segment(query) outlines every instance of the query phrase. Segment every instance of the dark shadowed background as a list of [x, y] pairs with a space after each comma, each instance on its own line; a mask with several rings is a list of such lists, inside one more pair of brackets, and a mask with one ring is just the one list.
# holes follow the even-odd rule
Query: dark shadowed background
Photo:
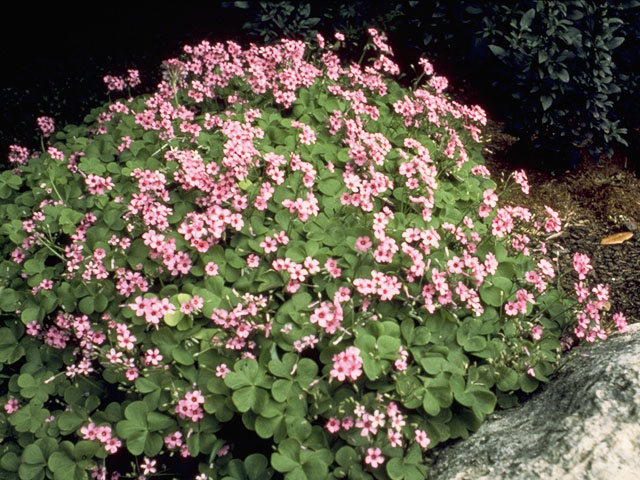
[[37, 117], [42, 115], [53, 116], [58, 128], [68, 123], [79, 123], [90, 110], [108, 100], [107, 90], [101, 78], [108, 74], [119, 75], [126, 73], [126, 68], [138, 68], [141, 72], [142, 85], [136, 88], [135, 93], [150, 91], [159, 81], [160, 63], [165, 59], [178, 56], [183, 45], [196, 43], [206, 38], [212, 41], [238, 37], [241, 33], [242, 22], [236, 9], [223, 9], [217, 1], [207, 6], [189, 7], [143, 7], [127, 5], [105, 4], [98, 7], [99, 11], [80, 8], [73, 11], [57, 4], [44, 7], [21, 5], [11, 16], [6, 15], [0, 33], [2, 44], [0, 51], [2, 70], [0, 77], [0, 157], [5, 165], [9, 144], [16, 143], [35, 148], [38, 143]]

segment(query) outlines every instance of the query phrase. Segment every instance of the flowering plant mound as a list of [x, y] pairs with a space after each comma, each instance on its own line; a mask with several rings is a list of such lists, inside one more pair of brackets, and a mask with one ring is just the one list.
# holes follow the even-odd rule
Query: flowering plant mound
[[[0, 174], [0, 252], [2, 398], [0, 464], [3, 477], [22, 479], [118, 478], [119, 473], [143, 477], [180, 473], [181, 478], [288, 479], [423, 479], [430, 448], [448, 440], [468, 436], [497, 405], [512, 406], [519, 392], [531, 392], [552, 373], [563, 347], [576, 338], [606, 338], [606, 322], [600, 315], [607, 301], [608, 286], [588, 286], [589, 259], [575, 255], [576, 299], [570, 300], [557, 287], [558, 273], [542, 239], [549, 232], [560, 230], [560, 219], [550, 207], [539, 220], [523, 207], [502, 205], [482, 161], [480, 135], [486, 116], [480, 107], [460, 105], [446, 97], [447, 78], [435, 75], [427, 59], [420, 62], [428, 81], [406, 90], [391, 78], [399, 72], [383, 35], [373, 30], [370, 63], [343, 65], [336, 53], [341, 41], [329, 46], [320, 36], [317, 47], [286, 39], [274, 46], [203, 43], [164, 63], [164, 78], [154, 93], [114, 101], [90, 113], [84, 126], [68, 126], [58, 132], [49, 118], [39, 120], [47, 145], [40, 155], [14, 145], [9, 153], [14, 169]], [[105, 77], [111, 91], [136, 86], [139, 77], [131, 70], [127, 78]], [[526, 176], [517, 172], [514, 181], [527, 190]], [[615, 320], [623, 330], [624, 316]]]

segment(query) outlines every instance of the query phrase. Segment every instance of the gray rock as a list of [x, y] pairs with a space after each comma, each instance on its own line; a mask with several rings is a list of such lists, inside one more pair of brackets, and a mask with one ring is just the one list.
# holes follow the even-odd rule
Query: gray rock
[[630, 333], [613, 335], [605, 342], [578, 346], [565, 357], [558, 376], [519, 407], [497, 412], [488, 417], [478, 431], [466, 439], [443, 449], [436, 458], [427, 478], [435, 480], [525, 480], [533, 479], [556, 480], [640, 480], [640, 324], [630, 325]]

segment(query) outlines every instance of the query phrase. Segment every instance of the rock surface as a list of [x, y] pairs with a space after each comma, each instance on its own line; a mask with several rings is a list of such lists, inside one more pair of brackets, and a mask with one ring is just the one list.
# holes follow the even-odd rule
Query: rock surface
[[640, 324], [633, 324], [628, 334], [617, 334], [600, 343], [579, 346], [567, 355], [557, 377], [519, 407], [497, 412], [488, 417], [478, 431], [465, 440], [444, 448], [436, 458], [429, 474], [429, 480], [526, 480], [533, 479], [556, 480], [640, 480]]

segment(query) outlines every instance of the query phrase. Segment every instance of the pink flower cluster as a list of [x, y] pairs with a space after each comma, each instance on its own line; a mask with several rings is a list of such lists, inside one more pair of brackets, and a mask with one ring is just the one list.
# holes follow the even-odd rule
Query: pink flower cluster
[[619, 332], [624, 333], [628, 332], [629, 330], [627, 321], [625, 315], [622, 313], [617, 313], [613, 315], [613, 321]]
[[353, 280], [353, 285], [360, 294], [365, 295], [378, 295], [382, 301], [388, 301], [392, 299], [401, 292], [402, 283], [394, 276], [385, 274], [372, 269], [371, 275], [371, 279], [357, 278]]
[[118, 347], [124, 350], [133, 350], [136, 343], [137, 339], [130, 331], [127, 325], [119, 322], [116, 326], [116, 338], [118, 345]]
[[175, 448], [180, 448], [180, 456], [183, 458], [189, 458], [190, 454], [187, 444], [183, 442], [183, 435], [181, 431], [177, 431], [167, 435], [164, 439], [164, 441], [166, 448], [171, 450]]
[[196, 422], [204, 417], [204, 412], [201, 406], [205, 401], [204, 397], [198, 389], [191, 392], [186, 392], [184, 398], [179, 401], [176, 407], [176, 414], [183, 419], [188, 419], [195, 423]]
[[127, 304], [138, 317], [144, 317], [147, 323], [153, 325], [158, 325], [160, 321], [165, 315], [175, 313], [175, 307], [168, 298], [159, 299], [154, 297], [146, 298], [138, 296], [134, 299], [134, 303]]
[[27, 163], [29, 156], [29, 151], [27, 148], [16, 145], [10, 145], [8, 159], [10, 163], [21, 165], [25, 165]]
[[[574, 256], [574, 267], [579, 277], [579, 281], [574, 284], [575, 292], [579, 305], [576, 311], [577, 326], [574, 329], [574, 334], [577, 339], [583, 338], [588, 342], [593, 342], [598, 338], [605, 340], [607, 335], [601, 324], [602, 320], [602, 316], [601, 311], [605, 309], [609, 299], [609, 285], [598, 284], [590, 290], [584, 282], [588, 273], [592, 268], [589, 257], [584, 254], [576, 253]], [[622, 313], [617, 313], [613, 315], [613, 321], [619, 331], [627, 331], [626, 319]]]
[[[72, 244], [65, 246], [65, 256], [67, 260], [66, 269], [70, 273], [80, 269], [80, 264], [84, 259], [83, 252], [83, 244], [86, 240], [86, 233], [90, 226], [94, 224], [97, 220], [97, 217], [91, 212], [85, 214], [84, 218], [80, 222], [76, 228], [75, 233], [71, 235]], [[101, 276], [103, 271], [99, 270]], [[93, 275], [94, 271], [89, 274]], [[100, 268], [96, 265], [98, 269]]]
[[244, 221], [241, 214], [232, 212], [231, 210], [215, 205], [208, 208], [205, 214], [200, 214], [191, 212], [186, 215], [186, 219], [179, 227], [177, 231], [183, 236], [185, 240], [189, 241], [191, 246], [201, 253], [206, 253], [210, 247], [219, 242], [227, 229], [227, 226], [231, 226], [234, 230], [239, 231], [244, 227]]
[[118, 76], [106, 75], [103, 79], [104, 83], [106, 84], [109, 91], [121, 91], [128, 87], [133, 88], [141, 83], [139, 76], [139, 71], [134, 69], [129, 69], [125, 78]]
[[308, 255], [302, 264], [297, 263], [288, 258], [278, 258], [272, 261], [272, 267], [276, 272], [285, 271], [289, 274], [290, 278], [286, 286], [286, 290], [290, 293], [294, 293], [299, 289], [301, 284], [305, 281], [308, 275], [312, 275], [320, 271], [319, 262]]
[[546, 279], [552, 279], [556, 276], [554, 267], [549, 260], [543, 258], [538, 261], [538, 264], [537, 264], [539, 271], [533, 270], [527, 271], [524, 277], [526, 282], [534, 285], [539, 293], [543, 293], [547, 287]]
[[[267, 298], [261, 295], [256, 296], [249, 294], [245, 294], [242, 299], [243, 301], [239, 303], [230, 311], [219, 308], [215, 309], [211, 317], [212, 322], [218, 326], [223, 328], [225, 332], [215, 336], [211, 340], [214, 345], [220, 347], [224, 346], [226, 349], [238, 351], [245, 350], [243, 356], [252, 356], [251, 351], [256, 345], [255, 341], [249, 339], [250, 335], [255, 331], [263, 330], [267, 338], [270, 332], [271, 323], [264, 324], [259, 322], [257, 317], [261, 309], [267, 306]], [[223, 342], [225, 336], [227, 340]]]
[[513, 173], [514, 179], [517, 184], [521, 187], [522, 193], [527, 194], [528, 194], [530, 188], [528, 183], [528, 179], [524, 170], [518, 170]]
[[504, 237], [513, 231], [515, 224], [514, 220], [518, 218], [526, 222], [531, 221], [531, 213], [527, 208], [521, 207], [515, 207], [509, 206], [507, 207], [498, 209], [497, 213], [492, 222], [492, 234], [499, 239]]
[[305, 124], [299, 121], [293, 120], [290, 124], [295, 128], [303, 130], [299, 134], [299, 140], [301, 144], [306, 145], [313, 145], [316, 141], [316, 136], [312, 128]]
[[203, 306], [204, 302], [203, 298], [197, 295], [194, 295], [191, 300], [187, 301], [181, 303], [180, 308], [180, 312], [186, 315], [189, 315], [194, 312], [199, 312]]
[[84, 440], [97, 440], [102, 443], [106, 451], [114, 455], [122, 445], [121, 441], [115, 436], [112, 435], [112, 430], [110, 426], [97, 426], [92, 422], [81, 428], [81, 433]]
[[36, 119], [38, 125], [42, 132], [43, 137], [48, 137], [55, 132], [55, 127], [53, 118], [45, 116], [41, 116]]
[[266, 236], [264, 240], [259, 244], [261, 248], [263, 248], [265, 254], [273, 253], [277, 251], [278, 245], [286, 245], [289, 243], [289, 239], [284, 231], [281, 231], [273, 235], [273, 239], [271, 236]]
[[108, 278], [109, 274], [106, 268], [103, 263], [106, 256], [106, 251], [101, 248], [96, 248], [93, 253], [92, 257], [86, 265], [84, 270], [81, 276], [83, 280], [89, 281], [94, 277], [99, 280], [102, 280]]
[[288, 209], [290, 213], [297, 213], [298, 217], [302, 222], [306, 222], [311, 216], [317, 216], [319, 212], [318, 200], [312, 192], [307, 192], [306, 198], [296, 198], [295, 200], [285, 199], [282, 202], [282, 206]]
[[121, 77], [107, 75], [103, 77], [104, 84], [105, 83], [109, 91], [120, 91], [124, 90], [125, 86], [125, 80]]
[[[116, 283], [116, 289], [121, 296], [128, 297], [138, 289], [143, 293], [148, 291], [149, 287], [149, 283], [140, 272], [136, 272], [122, 268], [119, 268], [115, 274], [116, 278], [118, 279]], [[124, 244], [120, 240], [119, 245]]]
[[16, 412], [19, 408], [19, 403], [17, 399], [9, 397], [7, 401], [3, 407], [7, 414], [11, 414]]
[[[354, 416], [346, 416], [341, 420], [333, 416], [326, 422], [325, 427], [329, 433], [335, 434], [342, 430], [346, 432], [354, 428], [358, 429], [360, 436], [368, 439], [372, 442], [377, 442], [387, 441], [392, 448], [399, 448], [404, 447], [404, 440], [412, 440], [409, 435], [413, 434], [413, 439], [421, 448], [426, 449], [431, 441], [425, 431], [416, 428], [407, 433], [406, 424], [406, 419], [395, 402], [391, 402], [387, 405], [385, 413], [377, 409], [369, 414], [363, 405], [356, 406], [354, 410]], [[384, 463], [385, 459], [379, 447], [372, 447], [367, 449], [367, 455], [364, 462], [374, 468]]]
[[319, 340], [315, 335], [305, 335], [299, 340], [295, 340], [293, 343], [294, 350], [300, 353], [307, 349], [311, 349], [315, 347]]
[[112, 180], [110, 176], [105, 178], [97, 175], [92, 174], [88, 174], [85, 180], [88, 189], [90, 194], [95, 195], [102, 195], [107, 191], [112, 190], [115, 185]]
[[523, 315], [527, 313], [527, 304], [535, 304], [535, 300], [533, 294], [529, 292], [525, 289], [519, 289], [516, 293], [516, 301], [510, 301], [506, 303], [504, 308], [506, 315], [511, 316], [515, 316], [519, 313]]
[[338, 263], [336, 259], [330, 258], [328, 258], [325, 262], [324, 267], [332, 278], [336, 279], [340, 278], [340, 277], [342, 273], [342, 269], [338, 267]]
[[561, 232], [561, 222], [558, 213], [549, 207], [545, 205], [545, 210], [547, 214], [547, 217], [545, 221], [544, 226], [546, 232]]
[[341, 382], [345, 381], [347, 379], [354, 381], [358, 379], [362, 373], [362, 367], [363, 363], [360, 355], [360, 351], [357, 347], [351, 346], [344, 351], [334, 355], [332, 358], [333, 362], [333, 366], [330, 372], [330, 376]]
[[330, 334], [334, 334], [340, 326], [343, 319], [343, 309], [339, 304], [324, 301], [314, 310], [309, 319], [311, 323], [316, 324]]
[[150, 258], [155, 259], [161, 257], [164, 264], [172, 275], [176, 276], [180, 274], [185, 275], [189, 273], [192, 267], [192, 262], [187, 252], [181, 251], [176, 251], [176, 239], [171, 237], [166, 239], [165, 235], [157, 233], [151, 229], [142, 235], [144, 243], [151, 248], [151, 253]]
[[578, 274], [579, 280], [584, 280], [589, 271], [593, 269], [592, 264], [591, 266], [589, 257], [585, 254], [575, 253], [573, 259], [573, 265], [574, 269]]

